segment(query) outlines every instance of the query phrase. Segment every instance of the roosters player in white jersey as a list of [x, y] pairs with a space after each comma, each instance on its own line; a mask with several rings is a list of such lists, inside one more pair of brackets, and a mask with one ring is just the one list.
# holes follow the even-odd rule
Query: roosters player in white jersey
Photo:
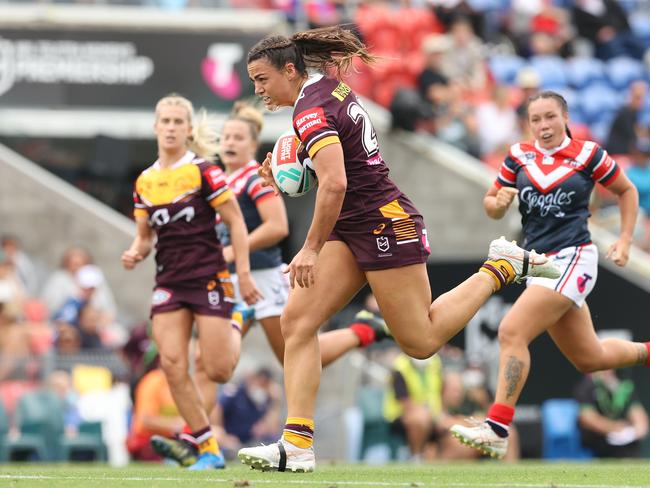
[[546, 90], [528, 100], [528, 119], [535, 141], [513, 144], [502, 166], [496, 181], [485, 197], [484, 206], [488, 215], [496, 220], [502, 218], [518, 194], [524, 237], [523, 247], [547, 253], [561, 270], [560, 278], [527, 278], [527, 287], [504, 318], [499, 327], [500, 358], [499, 375], [495, 401], [488, 412], [486, 421], [473, 426], [455, 425], [450, 430], [460, 441], [496, 458], [504, 457], [507, 448], [508, 428], [514, 416], [515, 406], [527, 378], [530, 366], [529, 343], [543, 332], [548, 332], [554, 342], [571, 363], [582, 373], [639, 365], [648, 365], [649, 342], [638, 343], [616, 339], [599, 340], [595, 332], [586, 299], [596, 283], [598, 267], [598, 250], [591, 241], [588, 225], [590, 196], [595, 184], [602, 184], [618, 197], [621, 219], [621, 234], [605, 255], [619, 266], [626, 266], [638, 209], [638, 195], [635, 188], [610, 156], [594, 142], [572, 139], [568, 126], [568, 108], [563, 96]]

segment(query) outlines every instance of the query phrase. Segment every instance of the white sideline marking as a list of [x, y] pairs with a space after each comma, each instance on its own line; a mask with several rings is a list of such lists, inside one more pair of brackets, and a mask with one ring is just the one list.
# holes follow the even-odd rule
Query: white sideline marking
[[[16, 475], [0, 474], [0, 479], [37, 480], [67, 480], [100, 481], [167, 481], [180, 482], [187, 481], [232, 483], [236, 479], [216, 478], [207, 478], [200, 480], [189, 478], [165, 477], [109, 477], [99, 476], [95, 477], [67, 476]], [[303, 485], [312, 485], [375, 486], [402, 486], [424, 488], [428, 486], [439, 486], [438, 482], [434, 480], [430, 483], [414, 482], [401, 482], [357, 481], [295, 480], [283, 479], [282, 484]], [[548, 488], [555, 485], [551, 482], [545, 483], [481, 483], [481, 487], [508, 488]], [[561, 483], [562, 488], [642, 488], [642, 485], [604, 485], [582, 484], [567, 484]], [[455, 483], [445, 483], [445, 486], [458, 487], [475, 487], [476, 483], [453, 482]], [[263, 484], [278, 483], [278, 480], [253, 479], [252, 484]]]

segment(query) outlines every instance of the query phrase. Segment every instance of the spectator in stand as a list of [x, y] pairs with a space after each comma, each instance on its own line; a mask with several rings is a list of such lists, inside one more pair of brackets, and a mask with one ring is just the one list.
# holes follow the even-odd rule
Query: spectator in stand
[[150, 447], [150, 440], [153, 435], [158, 435], [169, 437], [182, 430], [185, 423], [178, 410], [172, 396], [165, 374], [158, 366], [159, 361], [157, 356], [149, 372], [144, 375], [135, 388], [133, 412], [133, 420], [127, 441], [128, 450], [134, 460], [161, 460], [160, 456]]
[[70, 296], [53, 316], [54, 322], [70, 324], [78, 329], [80, 336], [82, 349], [95, 349], [103, 347], [101, 336], [101, 331], [105, 323], [100, 312], [91, 303], [94, 293], [104, 282], [103, 273], [96, 265], [86, 265], [77, 270], [76, 277], [78, 289], [76, 293]]
[[442, 63], [444, 55], [451, 47], [451, 40], [447, 35], [441, 34], [432, 34], [424, 39], [422, 45], [422, 50], [425, 62], [424, 68], [418, 77], [417, 84], [419, 92], [422, 98], [435, 106], [436, 94], [436, 86], [440, 85], [447, 86], [449, 80], [442, 72]]
[[492, 92], [491, 100], [483, 103], [479, 105], [476, 111], [476, 116], [480, 143], [481, 155], [487, 155], [496, 152], [506, 155], [510, 146], [517, 141], [520, 136], [518, 128], [518, 123], [517, 114], [510, 104], [509, 97], [509, 88], [503, 85], [494, 85]]
[[245, 376], [244, 382], [238, 385], [229, 384], [224, 386], [219, 394], [217, 407], [214, 412], [216, 418], [215, 423], [220, 431], [218, 435], [220, 445], [225, 449], [236, 452], [243, 445], [254, 445], [260, 443], [272, 443], [277, 439], [281, 431], [281, 421], [280, 400], [282, 393], [280, 386], [274, 381], [271, 371], [265, 368], [261, 368]]
[[527, 100], [539, 90], [541, 82], [539, 74], [532, 68], [528, 67], [522, 69], [517, 75], [516, 81], [517, 85], [521, 90], [522, 100], [516, 109], [518, 130], [521, 134], [522, 140], [530, 140], [534, 138], [528, 123], [527, 106]]
[[441, 363], [440, 358], [436, 355], [424, 360], [412, 358], [401, 352], [393, 363], [390, 386], [387, 391], [384, 400], [384, 417], [389, 423], [392, 431], [404, 437], [408, 445], [411, 455], [414, 460], [426, 459], [431, 461], [435, 456], [436, 450], [435, 445], [438, 440], [436, 422], [442, 411], [441, 393], [443, 380]]
[[0, 287], [0, 381], [2, 381], [16, 375], [22, 379], [25, 377], [25, 371], [19, 371], [21, 366], [24, 366], [29, 356], [29, 336], [26, 327], [16, 321], [16, 316], [10, 302], [11, 296], [8, 289]]
[[82, 421], [78, 406], [78, 397], [73, 387], [71, 377], [68, 372], [61, 370], [56, 370], [49, 374], [47, 381], [48, 388], [59, 396], [62, 400], [64, 408], [63, 414], [64, 416], [64, 431], [67, 437], [74, 437], [78, 432], [78, 428]]
[[465, 151], [474, 156], [479, 157], [479, 147], [478, 130], [475, 116], [471, 108], [466, 102], [462, 95], [463, 89], [459, 83], [452, 83], [446, 84], [435, 84], [430, 90], [434, 98], [434, 129], [436, 137]]
[[38, 288], [38, 280], [34, 266], [30, 258], [21, 248], [20, 242], [17, 237], [10, 235], [3, 235], [0, 245], [5, 254], [6, 258], [13, 266], [16, 274], [23, 286], [29, 296], [35, 296]]
[[[93, 264], [93, 260], [88, 251], [81, 247], [74, 246], [67, 249], [63, 256], [60, 268], [51, 274], [44, 285], [41, 295], [50, 312], [53, 313], [60, 309], [68, 298], [76, 294], [78, 287], [76, 279], [76, 274], [82, 266]], [[107, 282], [103, 280], [92, 296], [91, 304], [104, 313], [108, 324], [115, 318], [117, 310], [113, 294]]]
[[21, 282], [16, 273], [14, 264], [0, 248], [0, 295], [2, 298], [4, 313], [8, 315], [15, 321], [22, 317], [24, 305], [26, 298], [26, 292]]
[[648, 417], [647, 413], [637, 396], [634, 383], [630, 380], [620, 380], [614, 370], [605, 370], [586, 376], [576, 389], [576, 399], [580, 402], [579, 425], [582, 437], [583, 446], [592, 450], [597, 457], [616, 458], [642, 458], [642, 441], [648, 436]]
[[606, 146], [607, 151], [612, 155], [622, 154], [629, 155], [636, 158], [641, 157], [639, 153], [639, 140], [648, 137], [648, 128], [639, 124], [639, 114], [645, 104], [648, 87], [645, 81], [638, 80], [630, 84], [627, 104], [620, 108], [611, 126]]
[[469, 20], [464, 17], [459, 17], [452, 22], [449, 32], [451, 40], [451, 48], [445, 52], [442, 67], [443, 73], [448, 79], [461, 84], [463, 90], [471, 93], [483, 90], [486, 85], [486, 71], [484, 63], [484, 50], [483, 43], [476, 35]]
[[572, 12], [572, 17], [579, 36], [594, 41], [596, 57], [605, 60], [618, 56], [628, 56], [643, 60], [645, 49], [642, 43], [632, 33], [628, 20], [626, 12], [617, 0], [577, 0], [573, 3]]

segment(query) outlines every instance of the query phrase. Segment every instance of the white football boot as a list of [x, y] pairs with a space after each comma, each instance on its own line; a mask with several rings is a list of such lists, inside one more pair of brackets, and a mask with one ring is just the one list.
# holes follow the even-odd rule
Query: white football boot
[[239, 449], [238, 456], [242, 463], [247, 465], [254, 469], [266, 471], [285, 471], [306, 473], [307, 472], [313, 472], [315, 468], [315, 457], [313, 447], [303, 449], [281, 440], [274, 444]]
[[503, 236], [498, 239], [493, 240], [489, 245], [488, 259], [494, 261], [505, 260], [514, 268], [515, 276], [507, 282], [513, 281], [518, 283], [524, 280], [528, 277], [540, 277], [554, 279], [559, 278], [561, 273], [558, 267], [544, 254], [539, 254], [533, 250], [527, 251], [517, 245], [515, 241], [508, 241]]
[[486, 422], [479, 422], [467, 419], [476, 423], [474, 427], [469, 427], [459, 424], [453, 425], [450, 429], [451, 434], [459, 440], [463, 444], [471, 447], [494, 458], [501, 459], [506, 455], [508, 444], [508, 438], [499, 437]]

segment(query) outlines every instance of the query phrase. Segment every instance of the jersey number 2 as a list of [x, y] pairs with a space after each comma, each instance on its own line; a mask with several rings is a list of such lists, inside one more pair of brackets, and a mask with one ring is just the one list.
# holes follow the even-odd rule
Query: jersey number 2
[[348, 107], [347, 112], [356, 126], [360, 121], [362, 125], [362, 143], [365, 151], [369, 157], [377, 153], [378, 149], [378, 142], [374, 128], [366, 111], [357, 103], [353, 102]]

